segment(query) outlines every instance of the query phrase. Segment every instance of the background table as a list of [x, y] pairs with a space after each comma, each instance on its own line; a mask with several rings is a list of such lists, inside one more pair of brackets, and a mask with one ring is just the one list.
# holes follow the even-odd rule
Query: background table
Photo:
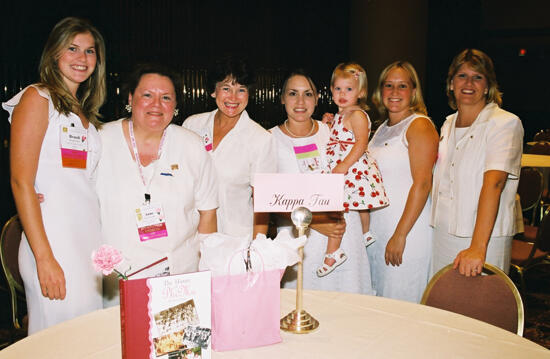
[[527, 154], [523, 154], [521, 160], [521, 166], [524, 167], [528, 166], [531, 167], [550, 167], [550, 155], [545, 155]]
[[[282, 332], [283, 342], [275, 345], [231, 352], [212, 352], [212, 359], [255, 358], [267, 359], [274, 358], [408, 358], [550, 358], [550, 351], [528, 340], [494, 326], [456, 314], [421, 305], [364, 295], [328, 292], [304, 291], [304, 308], [320, 321], [320, 326], [314, 333], [298, 335]], [[44, 359], [87, 358], [108, 359], [121, 358], [119, 313], [118, 306], [89, 314], [60, 324], [37, 333], [1, 351], [0, 358], [39, 358]], [[281, 315], [287, 314], [294, 306], [295, 297], [294, 290], [281, 290]]]
[[534, 167], [538, 169], [542, 173], [543, 177], [543, 190], [550, 188], [549, 184], [550, 182], [550, 155], [523, 154], [521, 160], [521, 167]]

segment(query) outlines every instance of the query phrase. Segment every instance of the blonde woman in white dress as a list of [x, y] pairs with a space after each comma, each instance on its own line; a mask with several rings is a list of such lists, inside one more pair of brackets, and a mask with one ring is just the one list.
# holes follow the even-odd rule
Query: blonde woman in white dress
[[380, 75], [378, 86], [373, 96], [373, 100], [379, 111], [388, 118], [377, 130], [369, 144], [369, 151], [378, 162], [390, 203], [389, 207], [371, 211], [371, 227], [378, 240], [367, 248], [371, 265], [374, 286], [377, 295], [414, 302], [419, 302], [429, 278], [430, 262], [432, 247], [432, 229], [429, 224], [430, 201], [429, 197], [432, 181], [432, 169], [437, 156], [438, 135], [434, 125], [427, 116], [419, 81], [415, 70], [409, 63], [400, 61], [387, 66]]

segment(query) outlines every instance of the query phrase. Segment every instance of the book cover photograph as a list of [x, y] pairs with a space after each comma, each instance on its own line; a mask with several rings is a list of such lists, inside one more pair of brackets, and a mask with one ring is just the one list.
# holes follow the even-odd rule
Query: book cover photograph
[[[121, 317], [123, 358], [178, 359], [209, 359], [211, 355], [210, 337], [211, 333], [211, 272], [198, 272], [185, 274], [132, 280], [121, 281]], [[139, 297], [145, 298], [147, 301], [140, 301]]]

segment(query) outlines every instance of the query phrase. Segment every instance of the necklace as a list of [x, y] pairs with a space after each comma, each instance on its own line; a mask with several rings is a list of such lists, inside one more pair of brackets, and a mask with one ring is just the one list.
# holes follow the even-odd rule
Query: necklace
[[311, 120], [312, 126], [310, 131], [307, 134], [302, 136], [298, 135], [295, 134], [291, 132], [287, 124], [289, 120], [285, 120], [284, 125], [285, 128], [288, 133], [294, 137], [298, 138], [307, 137], [311, 136], [315, 128], [315, 122], [312, 118]]

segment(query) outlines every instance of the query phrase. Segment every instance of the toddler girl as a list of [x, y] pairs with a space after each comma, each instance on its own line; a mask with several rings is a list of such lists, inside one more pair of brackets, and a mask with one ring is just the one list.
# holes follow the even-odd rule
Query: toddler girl
[[[366, 112], [368, 108], [366, 104], [367, 94], [367, 79], [365, 71], [361, 66], [355, 63], [342, 63], [337, 66], [333, 72], [331, 80], [331, 89], [333, 101], [338, 107], [338, 112], [332, 121], [331, 136], [326, 148], [328, 165], [332, 173], [345, 173], [344, 202], [345, 213], [351, 210], [358, 210], [362, 225], [364, 242], [367, 247], [375, 240], [369, 229], [369, 215], [368, 210], [385, 206], [389, 204], [382, 182], [382, 178], [375, 160], [368, 155], [367, 148], [371, 124], [370, 120]], [[317, 276], [324, 276], [330, 273], [348, 258], [340, 247], [342, 237], [329, 237], [323, 265], [317, 271]]]

